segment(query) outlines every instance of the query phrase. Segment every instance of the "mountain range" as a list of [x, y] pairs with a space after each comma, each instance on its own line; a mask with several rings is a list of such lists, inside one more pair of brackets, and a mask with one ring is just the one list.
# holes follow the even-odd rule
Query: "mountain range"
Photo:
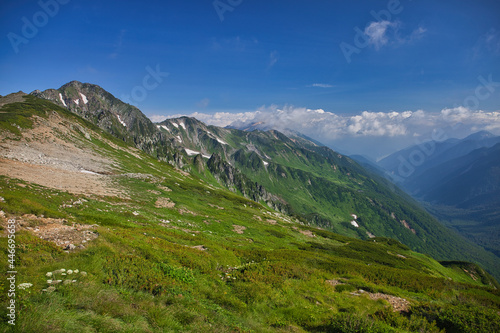
[[[497, 257], [440, 224], [407, 194], [382, 177], [363, 168], [357, 162], [299, 134], [274, 131], [248, 131], [210, 126], [187, 116], [153, 124], [137, 107], [126, 104], [96, 85], [73, 81], [57, 89], [13, 94], [0, 98], [0, 218], [4, 232], [9, 228], [8, 221], [16, 221], [16, 259], [13, 264], [22, 283], [18, 293], [19, 327], [23, 331], [66, 330], [85, 331], [277, 331], [317, 332], [326, 331], [429, 331], [496, 331], [500, 326], [497, 282], [481, 266], [499, 278]], [[7, 304], [7, 284], [0, 284], [2, 305]], [[7, 249], [8, 237], [1, 237], [2, 249]], [[2, 306], [2, 315], [7, 315], [7, 306]]]
[[[385, 168], [390, 177], [395, 175], [396, 182], [417, 199], [425, 203], [429, 211], [462, 234], [495, 254], [500, 255], [499, 233], [500, 217], [500, 138], [484, 130], [473, 134], [463, 139], [451, 139], [441, 142], [427, 142], [422, 145], [416, 145], [395, 153], [378, 162], [379, 166]], [[424, 156], [423, 151], [428, 151], [421, 163], [411, 163], [411, 154]], [[401, 177], [397, 174], [402, 170], [406, 171], [414, 170], [406, 177]]]
[[194, 172], [203, 179], [210, 180], [214, 179], [235, 192], [313, 225], [319, 226], [344, 235], [366, 239], [377, 236], [395, 238], [417, 251], [427, 253], [439, 259], [461, 259], [479, 262], [487, 268], [494, 267], [496, 257], [485, 253], [471, 243], [464, 244], [460, 236], [444, 227], [407, 195], [389, 182], [360, 167], [356, 162], [316, 142], [310, 141], [297, 133], [288, 131], [287, 135], [274, 130], [242, 130], [209, 126], [193, 118], [169, 119], [154, 125], [140, 110], [117, 99], [100, 87], [73, 81], [56, 90], [34, 91], [32, 95], [51, 100], [90, 121], [112, 135], [160, 159], [189, 172]]

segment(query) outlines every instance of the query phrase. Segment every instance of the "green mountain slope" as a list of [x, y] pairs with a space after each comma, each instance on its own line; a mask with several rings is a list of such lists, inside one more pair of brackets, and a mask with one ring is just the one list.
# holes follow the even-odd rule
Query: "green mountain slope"
[[276, 131], [257, 131], [247, 132], [234, 129], [223, 129], [206, 125], [192, 118], [183, 117], [178, 119], [168, 119], [158, 125], [159, 129], [171, 138], [171, 144], [193, 156], [205, 156], [205, 160], [212, 156], [208, 163], [217, 156], [221, 156], [231, 165], [253, 181], [263, 186], [268, 192], [280, 197], [286, 203], [284, 211], [292, 214], [309, 223], [323, 227], [335, 232], [364, 239], [375, 236], [391, 237], [397, 239], [417, 251], [424, 252], [441, 259], [459, 258], [479, 262], [495, 274], [500, 274], [497, 257], [470, 242], [466, 241], [456, 233], [444, 227], [406, 194], [381, 177], [365, 170], [351, 159], [301, 137], [294, 135], [288, 136]]
[[459, 262], [440, 263], [393, 240], [379, 237], [368, 240], [351, 238], [306, 225], [218, 185], [214, 178], [210, 181], [185, 172], [130, 145], [60, 106], [32, 96], [21, 97], [22, 101], [4, 105], [0, 110], [0, 217], [2, 229], [1, 248], [7, 259], [9, 221], [15, 221], [15, 256], [11, 264], [16, 271], [16, 296], [9, 296], [8, 274], [3, 270], [0, 287], [1, 317], [8, 318], [7, 304], [13, 299], [16, 307], [15, 328], [4, 319], [0, 324], [3, 331], [36, 332], [271, 332], [459, 332], [492, 332], [500, 330], [500, 296], [497, 282], [476, 265]]
[[295, 133], [287, 135], [276, 131], [255, 131], [251, 132], [208, 126], [192, 118], [171, 119], [155, 125], [136, 108], [118, 100], [98, 86], [72, 81], [59, 89], [31, 93], [34, 95], [49, 99], [82, 116], [114, 136], [162, 160], [215, 184], [222, 184], [234, 192], [284, 213], [290, 214], [307, 223], [349, 236], [365, 239], [376, 236], [395, 238], [415, 250], [429, 254], [441, 260], [465, 260], [479, 263], [494, 275], [500, 278], [500, 270], [497, 257], [441, 225], [408, 196], [383, 179], [368, 172], [352, 160]]

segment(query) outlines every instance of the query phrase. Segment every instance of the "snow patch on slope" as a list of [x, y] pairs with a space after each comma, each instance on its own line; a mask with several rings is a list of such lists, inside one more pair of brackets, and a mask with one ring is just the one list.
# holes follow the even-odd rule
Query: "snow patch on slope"
[[174, 127], [179, 128], [179, 125], [177, 123], [173, 123], [172, 121], [172, 124]]
[[79, 99], [77, 99], [75, 100], [74, 101], [78, 106], [79, 104]]
[[100, 175], [99, 174], [92, 171], [87, 170], [83, 169], [81, 169], [80, 172], [83, 173], [96, 175]]
[[179, 124], [185, 131], [186, 129], [186, 127], [184, 123], [182, 122], [180, 122]]
[[196, 151], [186, 148], [183, 149], [186, 151], [186, 152], [188, 156], [202, 155], [203, 158], [206, 158], [208, 159], [212, 156], [203, 154], [200, 152]]
[[79, 93], [82, 98], [83, 103], [86, 104], [88, 103], [88, 100], [86, 96], [80, 92], [81, 93]]
[[63, 99], [62, 95], [63, 94], [59, 93], [59, 96], [62, 103], [66, 108], [67, 106], [64, 100]]
[[127, 126], [125, 122], [121, 120], [120, 116], [118, 114], [117, 117], [120, 123], [125, 127]]
[[201, 154], [200, 152], [194, 151], [187, 148], [184, 148], [184, 149], [188, 155], [188, 156], [192, 156]]
[[220, 139], [216, 137], [216, 140], [220, 143], [224, 145], [229, 145], [227, 143]]

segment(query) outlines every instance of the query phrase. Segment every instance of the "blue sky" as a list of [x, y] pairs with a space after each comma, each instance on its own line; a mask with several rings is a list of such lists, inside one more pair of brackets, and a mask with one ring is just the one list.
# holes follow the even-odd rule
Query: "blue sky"
[[[470, 98], [481, 84], [480, 78], [500, 83], [500, 2], [491, 0], [463, 1], [390, 0], [382, 1], [281, 1], [220, 0], [172, 1], [132, 1], [56, 0], [24, 1], [3, 1], [0, 5], [0, 94], [4, 95], [14, 91], [56, 88], [72, 80], [94, 83], [137, 106], [149, 116], [201, 113], [212, 115], [217, 112], [237, 113], [278, 106], [283, 108], [291, 106], [322, 110], [344, 116], [354, 116], [364, 112], [396, 112], [424, 110], [431, 113], [462, 106], [492, 112], [500, 109], [500, 84], [494, 84], [480, 91], [481, 99]], [[150, 71], [160, 71], [159, 82], [145, 91], [143, 81]], [[27, 27], [34, 23], [35, 33]], [[349, 51], [353, 53], [346, 57], [346, 44]]]

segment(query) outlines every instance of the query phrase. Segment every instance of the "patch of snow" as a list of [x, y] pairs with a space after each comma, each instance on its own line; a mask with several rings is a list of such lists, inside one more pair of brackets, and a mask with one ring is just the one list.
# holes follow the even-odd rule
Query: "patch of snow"
[[358, 218], [357, 215], [353, 214], [350, 215], [356, 220]]
[[83, 169], [81, 169], [80, 172], [88, 174], [99, 175], [99, 174], [92, 171], [87, 170]]
[[83, 103], [86, 104], [88, 103], [88, 99], [87, 98], [84, 94], [80, 93], [80, 95], [82, 98]]
[[66, 108], [67, 106], [64, 100], [63, 99], [62, 95], [63, 94], [59, 93], [59, 96], [62, 103]]
[[205, 158], [210, 159], [211, 157], [211, 155], [203, 155], [202, 153], [202, 157]]
[[357, 228], [359, 228], [359, 226], [357, 222], [355, 221], [351, 221], [351, 225], [352, 225]]
[[269, 163], [265, 161], [263, 161], [264, 165], [267, 166], [269, 165]]
[[180, 142], [182, 142], [182, 138], [179, 136], [177, 136], [176, 139]]
[[179, 128], [179, 125], [177, 123], [173, 123], [171, 124], [177, 128]]
[[192, 156], [202, 154], [199, 152], [195, 151], [185, 148], [184, 149], [188, 155], [188, 156]]
[[170, 131], [169, 128], [167, 126], [163, 125], [161, 127], [167, 131], [171, 132]]
[[118, 114], [117, 117], [120, 123], [125, 127], [127, 126], [125, 122], [121, 120], [120, 116]]
[[77, 99], [75, 100], [74, 101], [78, 106], [79, 104], [79, 99]]
[[215, 139], [220, 143], [224, 145], [229, 145], [227, 143], [218, 138]]
[[179, 123], [181, 127], [185, 130], [186, 130], [186, 126], [185, 125], [183, 122], [181, 122]]

